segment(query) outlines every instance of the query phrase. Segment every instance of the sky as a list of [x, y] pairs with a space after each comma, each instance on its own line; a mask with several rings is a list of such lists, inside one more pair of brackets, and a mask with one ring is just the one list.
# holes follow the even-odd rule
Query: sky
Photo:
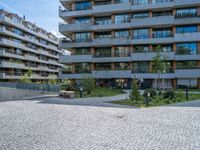
[[2, 9], [2, 8], [10, 12], [15, 13], [22, 17], [25, 16], [27, 21], [29, 21], [35, 23], [40, 27], [43, 28], [49, 32], [51, 32], [57, 36], [61, 36], [58, 31], [58, 25], [60, 21], [63, 21], [59, 18], [58, 11], [60, 3], [59, 0], [0, 0], [0, 9]]

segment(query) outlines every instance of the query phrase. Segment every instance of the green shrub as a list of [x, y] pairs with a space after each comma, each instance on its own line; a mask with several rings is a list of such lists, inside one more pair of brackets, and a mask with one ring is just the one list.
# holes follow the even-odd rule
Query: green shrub
[[176, 95], [175, 91], [173, 89], [169, 89], [167, 90], [163, 93], [163, 97], [164, 99], [168, 99], [172, 100], [175, 99]]
[[156, 96], [156, 90], [151, 88], [152, 89], [146, 89], [143, 94], [144, 97], [147, 98], [149, 92], [150, 94], [151, 99], [152, 98]]
[[137, 101], [139, 101], [141, 97], [138, 85], [137, 86], [137, 81], [134, 79], [132, 83], [132, 87], [131, 91], [130, 98], [131, 101], [135, 101], [137, 104]]
[[92, 92], [95, 88], [95, 81], [92, 77], [88, 76], [85, 76], [83, 80], [81, 82], [82, 87], [83, 85], [84, 92], [85, 90], [87, 94], [91, 94]]
[[74, 91], [75, 89], [73, 85], [70, 80], [64, 80], [62, 84], [61, 82], [61, 89], [63, 90], [70, 91]]

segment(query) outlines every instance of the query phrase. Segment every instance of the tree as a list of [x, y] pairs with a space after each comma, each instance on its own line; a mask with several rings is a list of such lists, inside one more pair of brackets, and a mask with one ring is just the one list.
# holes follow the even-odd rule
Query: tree
[[[164, 61], [166, 60], [166, 56], [161, 54], [161, 47], [162, 46], [158, 45], [155, 50], [156, 50], [156, 56], [154, 58], [154, 73], [155, 71], [158, 75], [160, 80], [160, 74], [165, 73], [166, 69], [166, 65]], [[155, 84], [155, 90], [157, 87], [157, 79], [155, 79], [156, 83]], [[160, 84], [159, 87], [160, 89]], [[164, 81], [164, 78], [163, 79]]]
[[140, 93], [138, 85], [136, 80], [135, 78], [132, 82], [131, 92], [130, 96], [130, 100], [136, 102], [137, 103], [140, 99]]
[[50, 74], [49, 77], [48, 83], [51, 84], [57, 84], [58, 80], [57, 82], [57, 76], [55, 75]]
[[20, 79], [20, 82], [27, 83], [31, 83], [31, 77], [33, 73], [31, 69], [29, 67], [27, 73], [23, 74], [25, 75]]
[[95, 88], [95, 81], [92, 77], [88, 76], [85, 76], [82, 81], [81, 84], [83, 87], [83, 89], [88, 93], [86, 94], [91, 94], [92, 92]]

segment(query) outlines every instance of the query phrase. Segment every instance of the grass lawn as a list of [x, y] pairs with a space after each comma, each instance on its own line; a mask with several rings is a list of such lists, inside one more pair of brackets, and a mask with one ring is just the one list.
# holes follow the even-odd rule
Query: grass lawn
[[[121, 94], [123, 94], [122, 90], [120, 89], [103, 88], [95, 88], [92, 92], [91, 94], [87, 94], [86, 92], [83, 93], [83, 97], [105, 97], [113, 96]], [[75, 96], [76, 97], [78, 97], [76, 98], [80, 97], [80, 92], [78, 91], [76, 91]]]
[[[185, 95], [186, 94], [178, 92], [180, 93], [175, 93], [177, 94], [176, 99], [172, 100], [166, 99], [163, 100], [161, 97], [160, 101], [158, 98], [151, 99], [153, 100], [149, 103], [149, 107], [152, 107], [165, 105], [177, 103], [182, 102], [186, 102], [186, 100]], [[129, 100], [121, 100], [119, 101], [112, 101], [111, 103], [115, 104], [126, 105], [130, 106], [139, 107], [141, 108], [146, 107], [145, 102], [144, 104], [144, 100], [139, 101], [136, 103], [137, 102], [133, 102]], [[199, 99], [200, 101], [200, 93], [196, 94], [197, 93], [189, 93], [189, 100], [187, 101], [197, 100]]]

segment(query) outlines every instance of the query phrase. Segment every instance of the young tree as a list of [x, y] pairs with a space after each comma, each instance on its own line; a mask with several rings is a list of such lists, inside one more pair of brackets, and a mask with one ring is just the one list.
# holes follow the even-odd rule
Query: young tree
[[57, 76], [55, 75], [51, 75], [53, 74], [49, 75], [49, 78], [48, 83], [51, 84], [57, 84], [58, 80], [57, 82]]
[[20, 82], [27, 83], [31, 83], [31, 78], [32, 74], [33, 74], [31, 69], [29, 68], [27, 72], [28, 73], [24, 73], [26, 74], [20, 79]]
[[130, 96], [130, 100], [136, 102], [137, 103], [140, 99], [140, 93], [138, 85], [136, 80], [135, 78], [132, 82], [132, 84]]
[[[166, 65], [164, 61], [166, 60], [166, 56], [161, 54], [161, 47], [162, 46], [158, 45], [155, 50], [156, 50], [156, 57], [155, 55], [153, 62], [154, 60], [154, 73], [155, 71], [158, 75], [160, 81], [160, 74], [164, 73], [166, 70]], [[156, 81], [155, 86], [155, 90], [157, 87], [157, 79], [154, 81]], [[159, 87], [160, 89], [160, 86]]]
[[86, 92], [88, 93], [86, 94], [91, 94], [92, 92], [95, 88], [95, 80], [93, 78], [89, 76], [85, 76], [81, 83], [81, 84]]

